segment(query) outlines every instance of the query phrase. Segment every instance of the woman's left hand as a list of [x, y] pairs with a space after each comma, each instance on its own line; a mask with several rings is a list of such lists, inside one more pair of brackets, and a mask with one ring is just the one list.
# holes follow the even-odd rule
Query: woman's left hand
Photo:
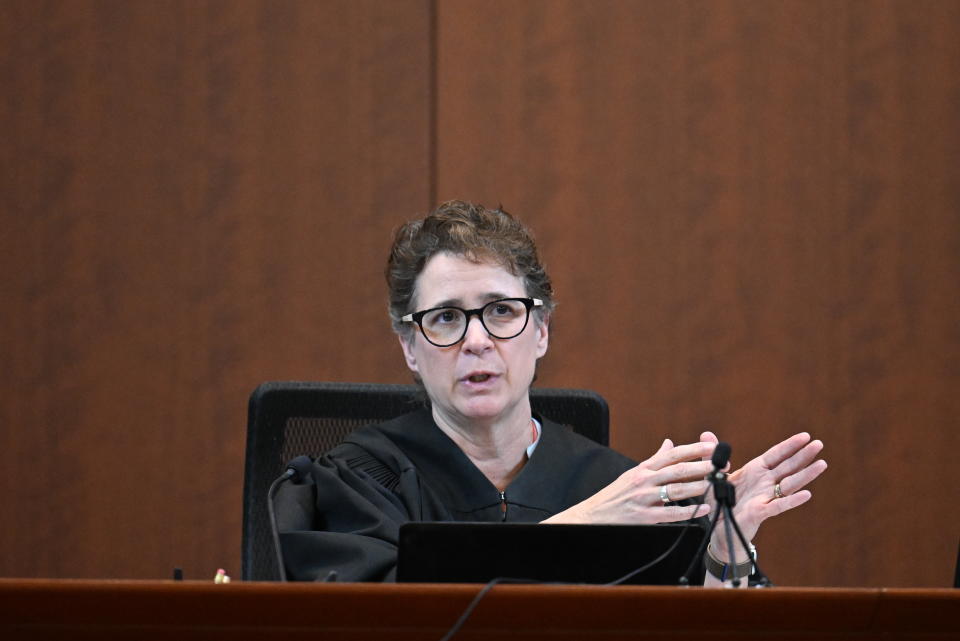
[[[772, 447], [764, 453], [728, 475], [728, 479], [736, 489], [736, 503], [733, 510], [735, 519], [747, 541], [752, 540], [763, 521], [806, 503], [812, 496], [811, 492], [804, 488], [827, 469], [827, 461], [817, 458], [823, 448], [822, 440], [811, 440], [809, 433], [803, 432], [795, 435]], [[723, 523], [719, 521], [711, 539], [713, 554], [723, 561], [728, 561], [728, 550]], [[747, 554], [735, 540], [737, 563], [747, 561]], [[719, 439], [711, 432], [704, 432], [700, 437], [701, 441], [717, 443]]]

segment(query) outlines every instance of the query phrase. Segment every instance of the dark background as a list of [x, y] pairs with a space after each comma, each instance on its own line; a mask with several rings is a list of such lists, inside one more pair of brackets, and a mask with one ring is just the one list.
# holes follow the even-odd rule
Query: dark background
[[410, 380], [386, 317], [382, 269], [393, 228], [445, 199], [460, 198], [506, 207], [534, 227], [560, 300], [540, 385], [594, 388], [611, 402], [613, 445], [633, 457], [647, 458], [665, 436], [686, 443], [708, 427], [733, 444], [735, 461], [743, 462], [795, 431], [808, 430], [825, 441], [830, 468], [814, 485], [812, 503], [766, 524], [757, 540], [765, 568], [780, 585], [945, 586], [951, 583], [960, 526], [956, 464], [960, 402], [960, 3], [952, 1], [476, 2], [454, 1], [4, 1], [0, 5], [0, 504], [0, 576], [164, 578], [181, 565], [189, 578], [210, 578], [218, 566], [238, 575], [246, 401], [256, 384], [269, 379], [399, 382]]

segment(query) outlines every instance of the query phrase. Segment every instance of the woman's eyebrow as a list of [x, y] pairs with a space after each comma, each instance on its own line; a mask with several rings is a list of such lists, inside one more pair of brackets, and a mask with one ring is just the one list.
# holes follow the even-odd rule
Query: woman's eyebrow
[[[464, 300], [460, 298], [449, 298], [438, 302], [430, 306], [429, 309], [441, 307], [456, 307], [465, 308]], [[501, 292], [488, 292], [480, 297], [480, 300], [485, 302], [482, 304], [501, 299], [515, 297]]]
[[430, 309], [441, 307], [462, 307], [463, 303], [461, 299], [457, 298], [448, 298], [450, 299], [445, 299], [435, 303], [435, 304], [429, 306]]

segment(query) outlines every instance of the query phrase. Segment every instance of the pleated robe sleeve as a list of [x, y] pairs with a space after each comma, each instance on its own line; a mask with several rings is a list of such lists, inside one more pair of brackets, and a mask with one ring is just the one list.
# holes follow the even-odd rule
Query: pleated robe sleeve
[[352, 444], [343, 444], [314, 462], [308, 482], [300, 485], [287, 484], [278, 495], [277, 510], [285, 566], [290, 580], [307, 581], [325, 581], [335, 569], [337, 581], [395, 581], [399, 527], [404, 523], [421, 518], [419, 482], [413, 466], [391, 466]]

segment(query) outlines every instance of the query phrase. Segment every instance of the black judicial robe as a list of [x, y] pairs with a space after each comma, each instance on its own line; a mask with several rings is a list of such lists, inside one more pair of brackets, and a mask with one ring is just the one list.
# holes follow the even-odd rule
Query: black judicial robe
[[502, 495], [447, 435], [436, 426], [429, 409], [425, 408], [381, 424], [363, 427], [348, 435], [343, 442], [313, 463], [310, 482], [299, 485], [286, 484], [278, 495], [277, 514], [288, 577], [292, 580], [323, 580], [335, 569], [339, 581], [395, 581], [399, 526], [410, 521], [486, 521], [539, 522], [578, 503], [605, 487], [635, 463], [630, 459], [548, 420], [539, 418], [543, 431], [533, 455]]

